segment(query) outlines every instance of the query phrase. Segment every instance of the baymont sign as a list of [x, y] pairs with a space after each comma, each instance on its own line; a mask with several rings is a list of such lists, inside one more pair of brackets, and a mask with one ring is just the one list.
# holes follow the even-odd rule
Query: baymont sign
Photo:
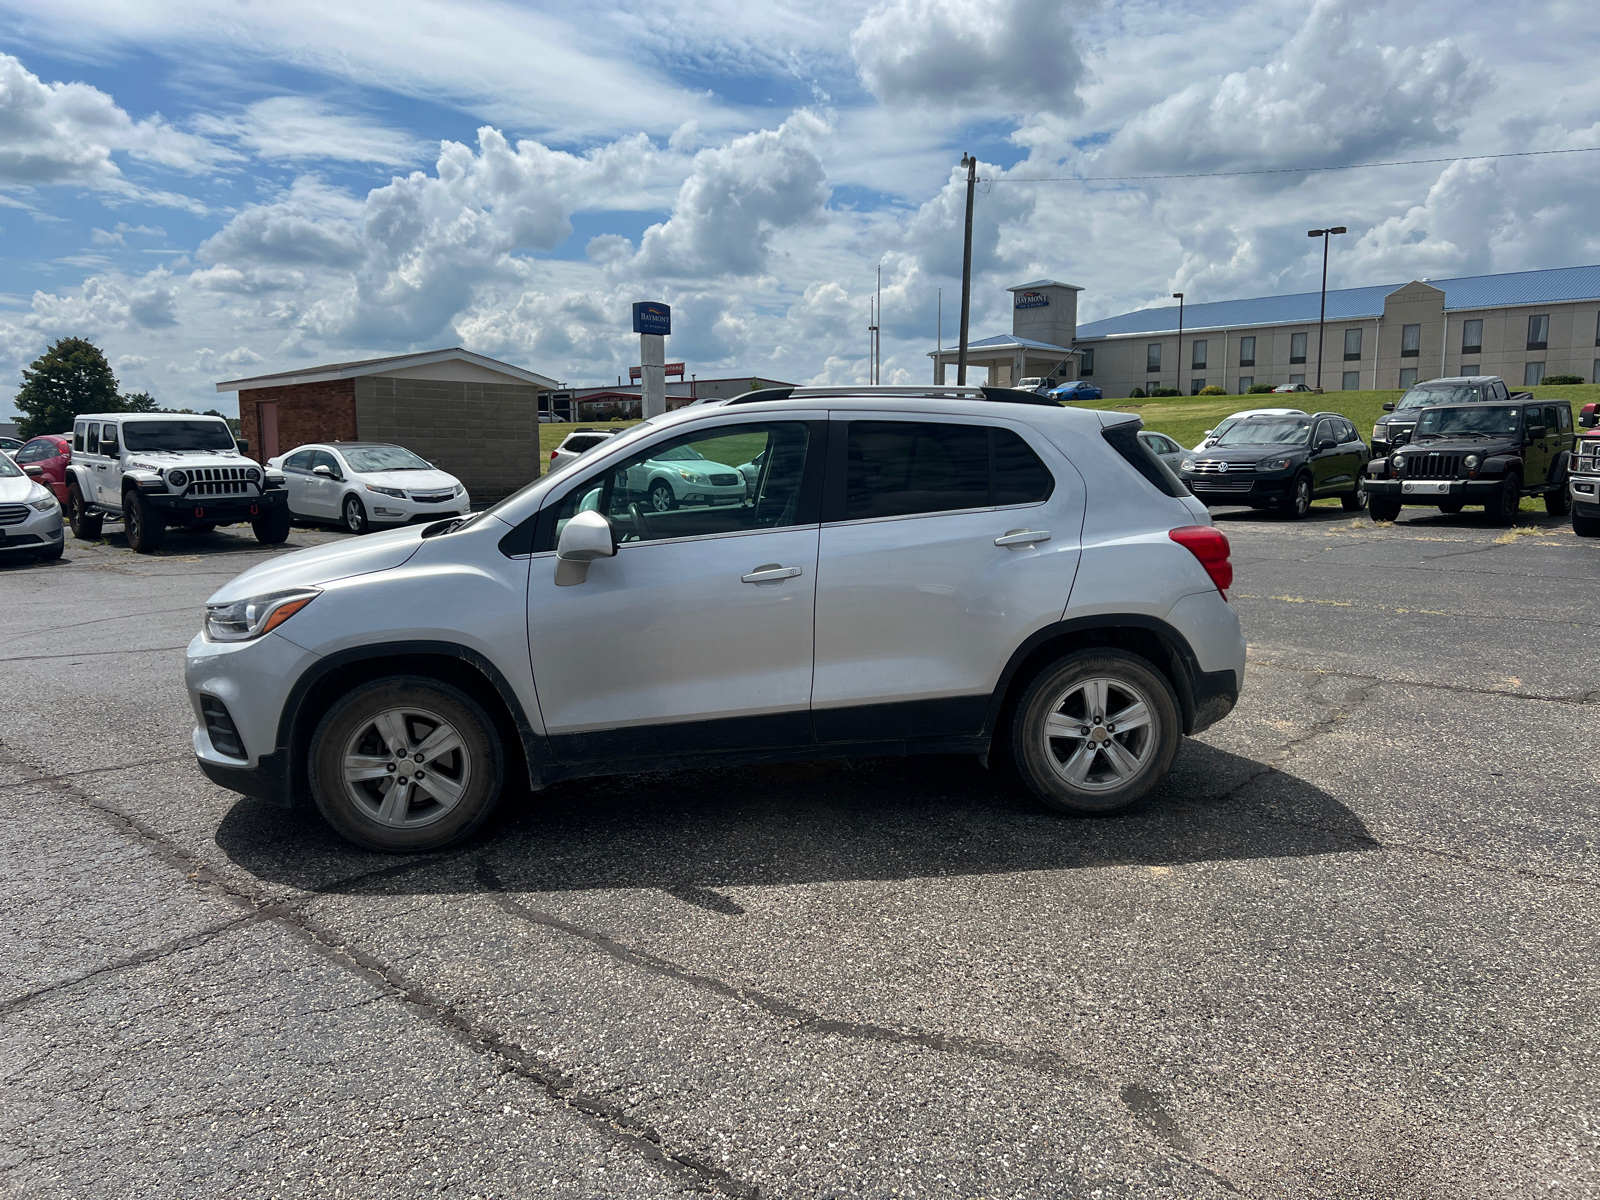
[[1016, 293], [1014, 307], [1019, 309], [1023, 308], [1042, 307], [1049, 305], [1049, 297], [1044, 293], [1037, 291], [1024, 291]]

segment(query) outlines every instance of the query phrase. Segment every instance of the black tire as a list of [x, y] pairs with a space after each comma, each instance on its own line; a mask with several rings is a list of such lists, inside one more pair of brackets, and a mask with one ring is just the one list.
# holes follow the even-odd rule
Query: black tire
[[124, 529], [129, 547], [138, 553], [145, 554], [154, 553], [165, 543], [166, 527], [163, 519], [136, 488], [130, 488], [124, 495]]
[[1341, 496], [1341, 507], [1348, 512], [1359, 512], [1367, 506], [1368, 498], [1363, 481], [1358, 479], [1355, 486], [1350, 493]]
[[651, 484], [648, 494], [648, 505], [651, 511], [658, 513], [670, 511], [677, 507], [677, 502], [675, 494], [670, 484], [662, 480], [658, 480]]
[[[464, 692], [439, 680], [421, 676], [393, 676], [363, 684], [337, 700], [319, 722], [310, 742], [308, 762], [311, 787], [318, 809], [336, 832], [360, 847], [388, 853], [411, 853], [441, 849], [470, 837], [489, 817], [503, 792], [505, 757], [497, 727], [483, 708]], [[436, 762], [430, 753], [418, 769], [413, 756], [441, 726], [448, 726], [458, 744]], [[347, 758], [353, 772], [382, 770], [383, 774], [350, 782], [346, 777]]]
[[1580, 537], [1600, 537], [1600, 517], [1586, 517], [1574, 513], [1571, 518], [1573, 532]]
[[69, 485], [67, 510], [69, 522], [74, 536], [86, 540], [98, 540], [102, 535], [103, 519], [101, 515], [88, 513], [78, 484], [74, 482]]
[[1521, 490], [1521, 476], [1514, 472], [1510, 472], [1506, 476], [1501, 489], [1495, 499], [1485, 506], [1486, 514], [1494, 524], [1508, 526], [1514, 523], [1520, 510]]
[[370, 531], [370, 524], [364, 504], [358, 496], [350, 495], [345, 498], [342, 507], [343, 524], [346, 530], [354, 535], [362, 535]]
[[1563, 478], [1558, 481], [1559, 486], [1554, 490], [1546, 493], [1544, 498], [1546, 510], [1549, 515], [1559, 517], [1567, 516], [1571, 510], [1571, 495], [1566, 480]]
[[1464, 502], [1460, 501], [1449, 501], [1438, 504], [1439, 512], [1449, 515], [1459, 514], [1464, 509]]
[[251, 522], [252, 528], [258, 543], [272, 545], [279, 544], [285, 541], [289, 535], [292, 523], [287, 506], [270, 509]]
[[1301, 474], [1295, 478], [1289, 494], [1284, 503], [1283, 514], [1287, 519], [1296, 520], [1304, 519], [1309, 513], [1313, 497], [1312, 478], [1307, 474]]
[[[1025, 786], [1049, 806], [1065, 812], [1090, 815], [1113, 813], [1139, 800], [1165, 776], [1179, 747], [1182, 731], [1177, 701], [1169, 682], [1145, 659], [1120, 649], [1098, 648], [1070, 653], [1043, 669], [1030, 683], [1017, 706], [1009, 738], [1012, 761]], [[1115, 731], [1112, 717], [1139, 709], [1147, 722], [1130, 730]], [[1100, 700], [1110, 711], [1091, 711], [1096, 689], [1103, 689]], [[1053, 718], [1060, 733], [1047, 733]]]
[[1368, 512], [1374, 522], [1391, 521], [1396, 520], [1400, 514], [1402, 506], [1399, 500], [1387, 496], [1373, 495], [1369, 498]]

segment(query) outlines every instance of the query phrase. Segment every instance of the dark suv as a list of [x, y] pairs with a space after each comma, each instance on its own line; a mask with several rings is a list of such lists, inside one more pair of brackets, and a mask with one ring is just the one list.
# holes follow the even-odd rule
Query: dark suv
[[1488, 515], [1498, 523], [1509, 524], [1516, 518], [1522, 496], [1543, 496], [1549, 513], [1564, 516], [1570, 509], [1567, 476], [1574, 439], [1571, 407], [1568, 402], [1546, 400], [1429, 407], [1420, 411], [1410, 442], [1386, 458], [1374, 459], [1367, 467], [1371, 517], [1375, 520], [1394, 520], [1403, 505], [1427, 505], [1454, 514], [1469, 505], [1483, 505]]
[[1314, 499], [1338, 495], [1346, 510], [1357, 511], [1367, 502], [1361, 479], [1369, 451], [1349, 420], [1336, 413], [1322, 412], [1311, 415], [1261, 415], [1243, 418], [1228, 427], [1216, 443], [1181, 460], [1179, 473], [1197, 499], [1209, 506], [1236, 505], [1278, 509], [1291, 518], [1305, 517]]
[[1377, 420], [1372, 431], [1371, 448], [1373, 457], [1387, 457], [1409, 441], [1421, 410], [1428, 407], [1453, 404], [1530, 401], [1534, 398], [1530, 392], [1510, 393], [1502, 378], [1497, 376], [1465, 376], [1433, 379], [1412, 385], [1398, 401], [1383, 404], [1385, 415]]

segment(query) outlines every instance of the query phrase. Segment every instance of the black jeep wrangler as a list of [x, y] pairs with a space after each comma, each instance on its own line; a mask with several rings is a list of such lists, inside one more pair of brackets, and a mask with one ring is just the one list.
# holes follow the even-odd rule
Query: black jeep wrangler
[[1491, 519], [1503, 525], [1514, 522], [1522, 496], [1543, 496], [1548, 513], [1565, 516], [1571, 506], [1567, 478], [1574, 439], [1572, 412], [1568, 402], [1546, 400], [1433, 406], [1420, 411], [1410, 441], [1387, 457], [1374, 459], [1368, 464], [1366, 486], [1373, 520], [1395, 520], [1403, 505], [1427, 505], [1446, 513], [1459, 513], [1466, 505], [1482, 505]]

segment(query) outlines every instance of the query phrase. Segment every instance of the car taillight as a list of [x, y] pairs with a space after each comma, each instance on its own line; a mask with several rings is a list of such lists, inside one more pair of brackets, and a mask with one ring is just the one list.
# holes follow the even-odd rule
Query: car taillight
[[550, 454], [550, 459], [552, 462], [556, 460], [558, 455], [558, 451], [553, 448]]
[[1195, 556], [1224, 597], [1233, 580], [1233, 570], [1230, 557], [1231, 547], [1225, 535], [1212, 526], [1183, 526], [1168, 531], [1170, 538], [1190, 551]]

